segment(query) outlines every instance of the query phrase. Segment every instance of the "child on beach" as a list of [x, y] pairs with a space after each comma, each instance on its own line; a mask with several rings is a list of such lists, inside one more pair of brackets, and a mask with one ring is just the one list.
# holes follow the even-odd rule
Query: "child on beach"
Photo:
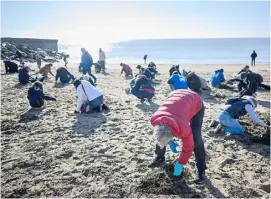
[[18, 71], [19, 74], [18, 75], [19, 82], [22, 84], [26, 84], [32, 82], [32, 83], [38, 81], [43, 82], [44, 78], [45, 77], [37, 78], [38, 77], [34, 78], [29, 75], [30, 69], [28, 66], [24, 66], [24, 61], [23, 63], [22, 61], [21, 66]]
[[222, 88], [222, 82], [225, 82], [224, 73], [223, 74], [224, 70], [222, 69], [214, 71], [211, 78], [211, 82], [212, 86], [218, 88]]
[[29, 101], [30, 106], [33, 108], [42, 108], [45, 104], [46, 106], [46, 100], [56, 101], [56, 98], [52, 97], [50, 97], [44, 94], [43, 89], [43, 84], [40, 82], [38, 81], [34, 83], [32, 87], [30, 87], [28, 91], [28, 95], [27, 97]]

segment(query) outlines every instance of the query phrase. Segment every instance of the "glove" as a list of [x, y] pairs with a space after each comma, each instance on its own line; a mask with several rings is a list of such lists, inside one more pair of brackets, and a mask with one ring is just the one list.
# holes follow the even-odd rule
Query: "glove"
[[270, 121], [267, 121], [266, 123], [270, 128]]
[[172, 175], [176, 176], [180, 176], [182, 172], [183, 168], [184, 165], [180, 164], [177, 160], [174, 167], [174, 174]]
[[177, 149], [175, 148], [178, 146], [180, 146], [172, 140], [169, 142], [169, 146], [172, 152], [174, 153], [178, 153]]
[[79, 114], [79, 112], [75, 110], [74, 112], [75, 114]]

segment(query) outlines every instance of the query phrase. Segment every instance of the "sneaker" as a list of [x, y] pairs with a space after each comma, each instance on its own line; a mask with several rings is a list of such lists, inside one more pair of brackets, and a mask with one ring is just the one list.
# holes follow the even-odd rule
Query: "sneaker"
[[205, 172], [199, 172], [201, 173], [198, 172], [195, 180], [194, 181], [195, 184], [201, 186], [203, 186], [205, 182]]
[[223, 125], [219, 123], [215, 129], [214, 130], [214, 134], [222, 133], [224, 130]]
[[145, 102], [145, 99], [140, 99], [140, 102], [143, 103]]
[[212, 121], [209, 126], [210, 128], [214, 128], [218, 126], [219, 124], [219, 122], [215, 120], [212, 120]]
[[165, 157], [160, 157], [156, 156], [148, 165], [149, 168], [152, 168], [160, 166], [161, 164], [165, 162]]

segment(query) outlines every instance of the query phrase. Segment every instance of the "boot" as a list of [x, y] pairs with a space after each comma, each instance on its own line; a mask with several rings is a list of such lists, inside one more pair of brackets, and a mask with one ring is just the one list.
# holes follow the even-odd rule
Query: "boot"
[[205, 172], [197, 172], [196, 179], [194, 181], [195, 184], [201, 186], [203, 186], [205, 182]]
[[148, 165], [149, 168], [152, 168], [160, 166], [161, 164], [165, 162], [165, 157], [161, 157], [155, 156], [155, 157]]

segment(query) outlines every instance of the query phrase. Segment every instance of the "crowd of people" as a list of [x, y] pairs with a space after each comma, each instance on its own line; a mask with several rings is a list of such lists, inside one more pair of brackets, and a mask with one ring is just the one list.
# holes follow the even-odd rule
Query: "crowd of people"
[[[245, 130], [237, 119], [248, 114], [255, 123], [262, 126], [268, 127], [271, 123], [262, 121], [255, 112], [258, 103], [256, 99], [256, 92], [262, 84], [263, 80], [262, 76], [249, 70], [249, 66], [245, 66], [234, 79], [225, 80], [224, 69], [219, 69], [213, 72], [209, 81], [192, 71], [180, 70], [180, 65], [173, 65], [169, 70], [169, 78], [167, 82], [172, 92], [151, 117], [150, 122], [154, 129], [154, 133], [157, 143], [155, 147], [155, 158], [150, 162], [149, 167], [152, 168], [161, 165], [165, 160], [166, 145], [168, 145], [172, 152], [180, 154], [174, 165], [174, 176], [180, 176], [194, 150], [197, 169], [197, 173], [195, 183], [199, 185], [204, 184], [206, 164], [204, 143], [202, 137], [202, 127], [205, 110], [205, 106], [199, 94], [205, 90], [211, 90], [212, 88], [223, 89], [227, 89], [232, 88], [232, 84], [236, 83], [239, 94], [237, 97], [228, 99], [223, 110], [218, 113], [217, 117], [209, 125], [214, 133], [228, 132], [234, 134], [244, 134]], [[87, 50], [82, 48], [81, 62], [79, 66], [79, 70], [83, 74], [77, 78], [68, 71], [67, 66], [67, 55], [64, 61], [66, 66], [57, 68], [55, 76], [51, 71], [53, 64], [49, 63], [41, 67], [41, 63], [37, 62], [39, 71], [30, 76], [31, 69], [22, 62], [20, 66], [10, 61], [4, 61], [6, 72], [19, 72], [18, 79], [21, 84], [33, 83], [28, 92], [27, 97], [32, 108], [43, 108], [46, 104], [46, 100], [54, 101], [57, 99], [44, 94], [42, 82], [47, 79], [49, 74], [55, 78], [55, 85], [59, 79], [62, 84], [73, 83], [77, 93], [77, 105], [74, 113], [90, 113], [94, 111], [99, 112], [110, 109], [104, 102], [104, 95], [96, 86], [97, 79], [92, 72], [92, 67], [94, 64], [96, 72], [105, 72], [105, 53], [99, 48], [99, 61], [93, 64], [93, 58]], [[133, 73], [132, 67], [125, 63], [120, 63], [121, 69], [121, 74], [125, 73], [126, 78], [132, 78], [129, 85], [129, 88], [125, 90], [127, 94], [132, 94], [143, 103], [146, 101], [150, 103], [155, 95], [155, 79], [158, 74], [158, 69], [155, 63], [151, 62], [146, 66], [147, 54], [143, 58], [145, 63], [144, 67], [137, 65], [138, 73]], [[182, 141], [182, 149], [178, 151], [178, 145], [174, 139], [178, 138]], [[40, 77], [33, 78], [32, 75], [40, 75]]]

